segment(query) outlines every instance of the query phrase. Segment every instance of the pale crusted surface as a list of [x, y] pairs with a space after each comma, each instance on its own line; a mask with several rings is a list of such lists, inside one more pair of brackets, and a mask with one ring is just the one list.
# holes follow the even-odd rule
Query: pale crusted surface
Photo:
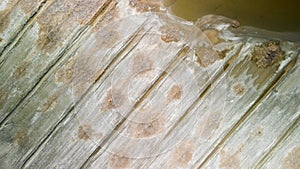
[[[38, 1], [22, 0], [18, 2], [13, 0], [3, 0], [0, 4], [0, 52], [7, 45], [0, 58], [0, 168], [120, 168], [243, 168], [264, 167], [299, 168], [299, 88], [299, 44], [236, 36], [229, 31], [239, 26], [238, 22], [224, 17], [210, 15], [198, 20], [197, 27], [190, 23], [164, 14], [165, 10], [162, 0], [56, 0]], [[20, 16], [15, 25], [8, 23]], [[15, 37], [23, 23], [24, 29]]]

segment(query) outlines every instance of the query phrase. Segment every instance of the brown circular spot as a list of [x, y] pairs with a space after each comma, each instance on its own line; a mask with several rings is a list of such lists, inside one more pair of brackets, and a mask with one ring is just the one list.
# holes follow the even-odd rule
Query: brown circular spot
[[78, 138], [83, 140], [87, 140], [91, 138], [93, 133], [94, 133], [94, 131], [90, 125], [81, 125], [83, 126], [79, 126], [77, 134]]
[[15, 142], [16, 143], [19, 145], [22, 145], [26, 143], [27, 141], [28, 143], [29, 138], [26, 132], [22, 131], [17, 131], [15, 134], [15, 140], [14, 138]]
[[120, 107], [123, 103], [124, 102], [124, 98], [122, 94], [121, 93], [117, 91], [113, 91], [109, 90], [107, 93], [107, 94], [102, 104], [101, 103], [101, 107], [100, 110], [102, 111], [106, 111]]
[[281, 165], [281, 169], [299, 169], [300, 167], [300, 147], [296, 147], [291, 151], [290, 151], [286, 157], [284, 159], [282, 164]]
[[236, 168], [241, 168], [240, 163], [241, 163], [240, 160], [239, 154], [237, 152], [233, 153], [225, 152], [223, 149], [220, 154], [220, 159], [221, 157], [219, 167], [222, 169], [228, 169], [233, 168], [238, 169]]
[[56, 81], [62, 83], [66, 83], [72, 80], [74, 72], [75, 62], [75, 60], [74, 59], [70, 59], [66, 64], [57, 71], [55, 75]]
[[192, 159], [195, 148], [194, 143], [191, 141], [187, 141], [180, 143], [172, 155], [172, 158], [169, 165], [171, 167], [169, 168], [174, 168], [178, 166], [186, 168], [188, 167], [188, 164]]
[[164, 128], [165, 121], [161, 119], [156, 119], [150, 122], [144, 123], [134, 122], [130, 122], [128, 129], [130, 136], [137, 138], [143, 138], [152, 137], [157, 135], [161, 133], [165, 130], [165, 126]]
[[237, 83], [233, 85], [232, 89], [235, 94], [241, 96], [245, 93], [246, 89], [245, 85], [241, 83]]
[[28, 70], [29, 62], [23, 62], [17, 66], [15, 72], [14, 70], [13, 77], [17, 79], [18, 79], [22, 77], [26, 74]]
[[110, 157], [109, 162], [109, 167], [112, 169], [128, 168], [130, 168], [130, 162], [131, 162], [130, 158], [125, 157], [114, 154], [113, 153]]
[[169, 103], [173, 101], [174, 100], [179, 100], [181, 98], [182, 94], [182, 90], [180, 86], [178, 85], [174, 85], [170, 90], [167, 97], [167, 103]]

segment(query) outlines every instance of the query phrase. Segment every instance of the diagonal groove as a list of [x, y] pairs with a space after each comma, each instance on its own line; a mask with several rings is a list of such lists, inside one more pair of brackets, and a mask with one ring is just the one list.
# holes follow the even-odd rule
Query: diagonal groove
[[143, 95], [139, 98], [138, 98], [137, 102], [133, 105], [133, 107], [119, 123], [115, 126], [113, 130], [101, 143], [93, 152], [88, 158], [82, 165], [80, 168], [81, 169], [85, 167], [89, 164], [88, 163], [93, 157], [97, 155], [104, 145], [109, 142], [109, 140], [113, 139], [113, 137], [123, 125], [126, 120], [138, 106], [142, 103], [162, 80], [164, 80], [167, 75], [167, 73], [166, 72], [171, 69], [181, 60], [182, 60], [182, 57], [185, 57], [189, 50], [187, 46], [184, 46], [176, 55], [169, 65], [167, 67], [164, 72], [162, 72], [159, 76], [153, 83], [149, 88], [147, 88]]
[[[49, 3], [50, 4], [54, 1], [52, 0], [43, 0], [40, 4], [36, 11], [31, 15], [25, 23], [20, 29], [17, 33], [8, 44], [6, 44], [0, 53], [0, 68], [6, 58], [6, 54], [13, 48], [15, 47], [15, 46], [19, 41], [26, 31], [32, 26], [34, 22], [37, 18], [40, 13], [46, 8], [47, 8]], [[47, 4], [47, 5], [44, 4], [48, 3]]]
[[[290, 127], [288, 127], [288, 128], [284, 133], [274, 145], [259, 161], [254, 168], [261, 168], [262, 166], [268, 159], [271, 154], [274, 153], [274, 152], [279, 145], [283, 143], [287, 138], [296, 128], [299, 125], [300, 121], [300, 116], [298, 116], [294, 122], [293, 121]], [[295, 65], [297, 61], [298, 57], [295, 57], [295, 59], [291, 61], [291, 63], [286, 66], [285, 71], [284, 73], [287, 74]], [[279, 79], [278, 81], [280, 81]]]
[[87, 24], [90, 25], [95, 25], [95, 23], [97, 23], [98, 18], [102, 18], [104, 14], [105, 16], [106, 12], [111, 11], [106, 9], [111, 9], [108, 7], [116, 7], [114, 6], [118, 3], [112, 0], [107, 0], [97, 11], [95, 14], [90, 20]]
[[228, 68], [230, 64], [234, 62], [237, 58], [236, 56], [239, 55], [240, 51], [241, 51], [242, 47], [239, 47], [237, 51], [224, 63], [224, 68], [223, 70], [219, 70], [214, 76], [212, 80], [211, 77], [205, 85], [203, 89], [199, 94], [199, 95], [196, 99], [188, 108], [180, 118], [170, 129], [164, 137], [163, 139], [164, 139], [169, 136], [170, 132], [173, 131], [174, 128], [179, 125], [180, 122], [193, 110], [197, 104], [211, 92], [210, 90], [212, 86], [222, 75], [226, 73]]
[[276, 148], [280, 146], [290, 135], [297, 127], [300, 123], [300, 116], [297, 117], [297, 118], [291, 125], [284, 133], [275, 144], [261, 159], [254, 168], [256, 168], [254, 169], [262, 168], [263, 164], [267, 161], [269, 156], [273, 153], [275, 152]]
[[[255, 101], [242, 117], [237, 121], [234, 125], [226, 134], [222, 139], [204, 159], [202, 163], [201, 162], [197, 168], [203, 168], [206, 163], [213, 157], [221, 147], [234, 133], [244, 122], [247, 119], [251, 116], [256, 107], [258, 107], [262, 102], [275, 87], [277, 86], [281, 79], [285, 77], [286, 75], [290, 70], [292, 66], [295, 62], [293, 61], [298, 58], [296, 57], [292, 60], [291, 60], [289, 64], [285, 65], [285, 68], [284, 68], [278, 72], [277, 76], [269, 87], [266, 88], [263, 92], [258, 98], [259, 99], [253, 100]], [[198, 159], [195, 164], [199, 162], [202, 159]]]
[[[170, 134], [173, 129], [181, 123], [185, 118], [195, 107], [203, 98], [209, 94], [212, 84], [216, 82], [227, 70], [229, 66], [232, 63], [237, 59], [237, 57], [241, 51], [242, 50], [242, 46], [240, 46], [234, 54], [224, 63], [224, 67], [223, 70], [218, 71], [216, 75], [215, 74], [214, 79], [209, 79], [209, 82], [205, 84], [205, 87], [204, 87], [202, 92], [200, 92], [198, 97], [196, 99], [188, 108], [176, 123], [173, 125], [172, 126], [168, 132], [167, 132], [162, 140], [166, 139]], [[157, 157], [150, 161], [150, 163], [157, 159]]]
[[[104, 70], [95, 81], [79, 99], [68, 109], [66, 111], [62, 117], [50, 130], [34, 150], [32, 150], [28, 156], [26, 156], [25, 160], [21, 168], [24, 168], [33, 157], [40, 147], [45, 144], [54, 132], [55, 132], [59, 125], [65, 121], [71, 117], [69, 116], [73, 116], [75, 115], [70, 112], [75, 111], [76, 111], [75, 108], [83, 99], [92, 89], [95, 84], [102, 79], [102, 77], [120, 62], [125, 57], [133, 50], [144, 36], [147, 33], [142, 34], [141, 32], [143, 27], [143, 25], [142, 25], [126, 42], [121, 48], [121, 50], [116, 53], [116, 55], [112, 61], [108, 64]], [[125, 55], [124, 52], [125, 52], [127, 53]], [[124, 55], [122, 58], [123, 53]]]
[[[76, 42], [81, 40], [82, 38], [88, 31], [88, 30], [92, 28], [86, 25], [78, 31], [72, 39], [66, 46], [58, 55], [57, 59], [53, 61], [50, 64], [45, 70], [44, 72], [30, 90], [23, 96], [9, 113], [4, 117], [2, 121], [0, 121], [0, 129], [6, 121], [21, 104], [21, 103], [32, 95], [39, 87], [42, 82], [51, 75], [51, 73], [57, 66], [61, 61], [66, 59], [68, 51], [72, 51], [71, 49], [74, 47], [75, 43]], [[113, 2], [110, 0], [109, 3], [109, 4], [106, 4], [102, 5], [100, 9], [99, 8], [100, 13], [98, 11], [93, 18], [95, 19], [94, 17], [98, 16], [102, 13], [108, 11], [105, 9], [111, 5], [108, 5]]]

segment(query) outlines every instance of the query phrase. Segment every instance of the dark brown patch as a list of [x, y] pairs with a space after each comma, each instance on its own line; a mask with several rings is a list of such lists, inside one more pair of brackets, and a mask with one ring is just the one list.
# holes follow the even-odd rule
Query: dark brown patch
[[26, 74], [28, 70], [28, 66], [31, 65], [27, 62], [24, 62], [20, 64], [16, 67], [16, 69], [13, 74], [13, 77], [17, 79], [21, 78], [22, 77]]
[[165, 12], [165, 10], [162, 10], [162, 9], [164, 2], [163, 0], [130, 0], [129, 2], [129, 6], [133, 7], [134, 8], [139, 12], [150, 12], [148, 11], [155, 12]]
[[197, 61], [201, 66], [206, 67], [216, 62], [216, 61], [221, 59], [217, 52], [211, 48], [200, 47], [195, 49], [195, 54], [197, 57]]
[[182, 142], [175, 150], [175, 151], [172, 155], [171, 165], [170, 163], [169, 166], [170, 167], [172, 168], [177, 167], [184, 167], [184, 168], [188, 167], [188, 164], [192, 159], [195, 148], [194, 143], [191, 141], [185, 141], [187, 142]]
[[143, 138], [152, 137], [157, 135], [161, 133], [165, 130], [164, 123], [165, 125], [165, 121], [164, 120], [160, 118], [161, 119], [156, 119], [152, 121], [145, 123], [132, 122], [129, 124], [128, 131], [131, 137], [138, 138]]
[[223, 149], [220, 154], [220, 159], [221, 157], [219, 167], [222, 169], [228, 169], [235, 168], [233, 169], [241, 168], [240, 163], [241, 163], [240, 160], [238, 152], [232, 154], [228, 152], [225, 152]]
[[73, 58], [71, 59], [62, 67], [56, 72], [55, 77], [57, 82], [66, 83], [70, 82], [72, 80], [74, 72], [75, 61]]
[[299, 169], [300, 167], [300, 147], [296, 147], [291, 151], [290, 151], [286, 157], [284, 159], [282, 163], [280, 168], [283, 169]]
[[176, 27], [166, 26], [162, 26], [160, 29], [162, 35], [161, 36], [161, 40], [167, 43], [173, 42], [177, 42], [181, 39], [180, 34], [180, 29]]
[[125, 156], [121, 156], [114, 154], [113, 153], [110, 157], [109, 162], [109, 168], [112, 169], [119, 169], [130, 168], [130, 164], [131, 162], [130, 158], [124, 157]]
[[17, 131], [15, 134], [14, 141], [16, 144], [21, 145], [26, 144], [24, 143], [28, 142], [29, 138], [26, 132], [22, 131]]
[[252, 54], [252, 61], [260, 68], [265, 68], [269, 67], [273, 65], [278, 66], [280, 61], [284, 60], [284, 53], [281, 49], [278, 41], [269, 41], [271, 42], [266, 42], [261, 45], [257, 46], [255, 46], [253, 51]]
[[237, 95], [241, 96], [245, 93], [246, 89], [245, 85], [241, 83], [237, 83], [233, 85], [232, 88], [233, 92]]
[[167, 103], [169, 103], [173, 101], [174, 100], [178, 100], [180, 99], [182, 95], [182, 91], [181, 87], [177, 85], [173, 85], [168, 94], [167, 99]]
[[7, 90], [8, 89], [6, 89], [2, 87], [0, 89], [0, 109], [5, 105], [9, 96], [9, 94]]
[[93, 133], [94, 133], [94, 131], [91, 127], [90, 125], [81, 125], [83, 126], [79, 126], [77, 134], [78, 138], [84, 140], [89, 140], [91, 138]]

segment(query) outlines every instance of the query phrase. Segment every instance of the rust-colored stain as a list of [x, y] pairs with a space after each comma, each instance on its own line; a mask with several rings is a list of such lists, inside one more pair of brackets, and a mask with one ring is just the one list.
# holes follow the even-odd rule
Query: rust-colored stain
[[130, 168], [131, 160], [130, 158], [122, 156], [120, 156], [116, 154], [112, 154], [110, 157], [109, 162], [109, 168], [112, 169], [125, 169]]
[[81, 125], [83, 126], [79, 126], [77, 133], [78, 138], [84, 140], [88, 140], [93, 136], [91, 135], [95, 132], [94, 131], [90, 125]]
[[266, 42], [261, 45], [257, 46], [255, 46], [253, 51], [252, 54], [252, 61], [260, 68], [266, 68], [273, 65], [278, 66], [279, 66], [280, 61], [284, 60], [284, 52], [281, 50], [280, 45], [278, 41], [268, 41], [270, 42]]
[[182, 96], [182, 91], [181, 86], [177, 85], [173, 85], [169, 91], [167, 97], [167, 103], [169, 103], [173, 101], [174, 100], [179, 100]]
[[236, 95], [240, 96], [244, 95], [244, 94], [246, 90], [246, 86], [242, 83], [235, 83], [234, 85], [233, 83], [232, 90]]
[[6, 88], [2, 87], [0, 89], [0, 95], [1, 93], [0, 98], [0, 109], [5, 105], [9, 96], [8, 90]]
[[241, 168], [241, 163], [240, 159], [239, 154], [238, 152], [232, 153], [234, 154], [227, 152], [226, 153], [223, 149], [220, 154], [220, 159], [219, 168], [222, 169], [234, 169], [232, 168], [236, 169]]
[[18, 79], [24, 76], [28, 70], [28, 68], [30, 64], [30, 63], [25, 61], [25, 62], [20, 63], [16, 68], [13, 74], [13, 77], [16, 79]]
[[162, 10], [161, 6], [162, 7], [163, 7], [164, 1], [162, 0], [130, 0], [129, 2], [129, 6], [130, 6], [134, 8], [139, 12], [165, 12], [165, 10]]
[[189, 162], [192, 160], [194, 151], [195, 150], [195, 146], [193, 142], [194, 141], [186, 141], [182, 142], [176, 147], [174, 152], [172, 154], [168, 169], [169, 168], [172, 168], [181, 167], [185, 168], [188, 167]]
[[282, 163], [280, 168], [283, 169], [299, 169], [300, 167], [300, 146], [297, 146], [299, 147], [295, 147], [292, 151], [291, 150], [288, 154], [284, 159]]

